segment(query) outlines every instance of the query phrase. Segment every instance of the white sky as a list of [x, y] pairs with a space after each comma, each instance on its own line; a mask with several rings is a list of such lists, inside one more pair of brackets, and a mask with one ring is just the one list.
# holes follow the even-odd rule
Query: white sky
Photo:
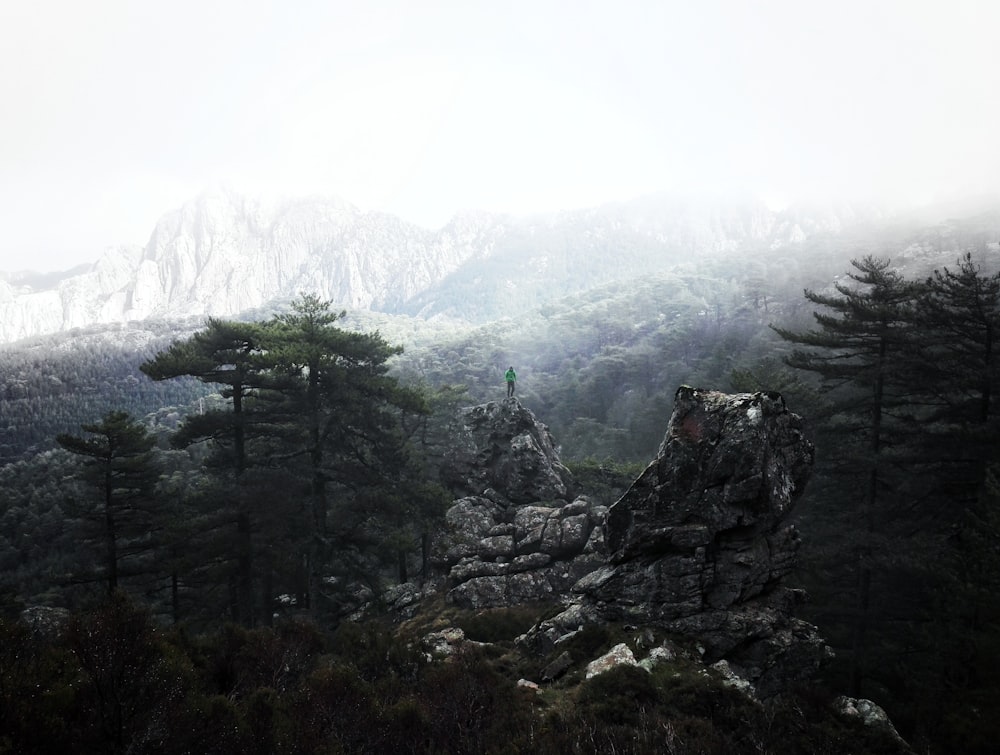
[[55, 269], [96, 259], [107, 245], [144, 244], [159, 216], [219, 183], [241, 190], [338, 195], [366, 209], [383, 209], [433, 228], [462, 208], [522, 212], [583, 206], [655, 191], [752, 192], [777, 201], [824, 197], [914, 200], [996, 190], [1000, 181], [1000, 3], [995, 0], [621, 0], [497, 1], [460, 0], [0, 0], [0, 270]]

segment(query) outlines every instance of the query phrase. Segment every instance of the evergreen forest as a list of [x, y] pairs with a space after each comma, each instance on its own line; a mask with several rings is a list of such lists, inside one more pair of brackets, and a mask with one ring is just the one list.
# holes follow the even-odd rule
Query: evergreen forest
[[[786, 250], [700, 260], [634, 280], [610, 282], [489, 323], [418, 327], [410, 317], [339, 311], [310, 293], [242, 319], [122, 326], [115, 331], [50, 336], [3, 348], [0, 376], [0, 752], [906, 752], [906, 746], [822, 712], [834, 694], [871, 699], [883, 707], [913, 752], [992, 752], [1000, 732], [1000, 550], [1000, 256], [994, 239], [979, 233], [933, 257], [823, 247], [792, 258]], [[527, 673], [512, 641], [554, 606], [519, 606], [480, 615], [445, 606], [398, 628], [359, 610], [389, 586], [425, 578], [429, 544], [452, 498], [437, 470], [448, 451], [447, 424], [456, 407], [502, 399], [506, 366], [518, 369], [518, 399], [549, 427], [582, 492], [612, 502], [657, 452], [679, 384], [729, 391], [780, 391], [790, 409], [804, 417], [816, 447], [816, 468], [795, 516], [803, 544], [794, 583], [811, 596], [801, 615], [817, 626], [836, 654], [816, 684], [761, 706], [679, 664], [654, 674], [624, 669], [529, 696], [515, 682]], [[446, 664], [427, 659], [414, 639], [446, 620], [489, 645]], [[582, 635], [572, 653], [604, 651], [615, 638], [611, 629]]]

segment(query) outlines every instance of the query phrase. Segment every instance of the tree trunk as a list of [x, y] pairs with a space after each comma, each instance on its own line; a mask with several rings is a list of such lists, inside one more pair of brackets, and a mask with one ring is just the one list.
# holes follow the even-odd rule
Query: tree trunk
[[251, 521], [249, 513], [242, 511], [237, 514], [238, 550], [238, 565], [237, 588], [238, 622], [251, 629], [254, 624], [252, 533]]
[[877, 369], [873, 390], [871, 425], [870, 458], [871, 468], [869, 472], [867, 489], [862, 499], [860, 515], [864, 524], [863, 541], [859, 550], [857, 583], [856, 612], [852, 634], [850, 673], [851, 696], [860, 696], [866, 673], [865, 662], [867, 651], [867, 633], [870, 622], [871, 600], [871, 572], [872, 542], [876, 529], [876, 507], [878, 503], [882, 423], [885, 385], [883, 371], [885, 367], [888, 348], [887, 338], [883, 337], [879, 345]]
[[261, 605], [261, 624], [268, 627], [273, 626], [273, 611], [272, 607], [274, 598], [273, 589], [273, 571], [269, 560], [263, 564], [262, 570]]
[[104, 510], [106, 545], [106, 564], [109, 596], [118, 588], [118, 573], [117, 564], [118, 560], [117, 547], [117, 532], [113, 509], [113, 481], [109, 465], [105, 473], [105, 495]]
[[398, 580], [400, 584], [408, 582], [407, 558], [405, 550], [401, 548], [397, 550], [398, 576]]
[[176, 626], [180, 621], [179, 594], [179, 578], [176, 568], [171, 571], [171, 607], [172, 621]]

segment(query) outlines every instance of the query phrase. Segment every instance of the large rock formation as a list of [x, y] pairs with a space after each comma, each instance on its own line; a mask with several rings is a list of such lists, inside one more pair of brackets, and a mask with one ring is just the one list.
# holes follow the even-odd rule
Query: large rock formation
[[506, 507], [488, 498], [473, 496], [458, 500], [447, 512], [448, 534], [439, 541], [434, 556], [435, 565], [447, 573], [448, 600], [458, 605], [470, 608], [498, 607], [545, 600], [559, 600], [582, 577], [604, 563], [602, 522], [607, 509], [580, 498], [570, 503], [563, 501]]
[[813, 626], [794, 618], [791, 611], [803, 596], [780, 583], [792, 568], [799, 543], [796, 531], [783, 522], [807, 481], [813, 460], [813, 445], [803, 437], [800, 418], [787, 410], [780, 395], [771, 393], [729, 395], [683, 387], [677, 391], [674, 412], [657, 457], [607, 514], [605, 529], [608, 562], [576, 583], [578, 602], [525, 639], [545, 644], [589, 621], [613, 621], [657, 627], [697, 640], [708, 663], [725, 660], [738, 675], [752, 682], [761, 696], [775, 693], [793, 678], [807, 676], [829, 652]]
[[509, 505], [565, 499], [571, 493], [572, 479], [570, 472], [560, 461], [547, 427], [539, 422], [515, 397], [463, 409], [450, 429], [450, 453], [441, 470], [444, 481], [455, 490], [471, 495], [480, 495], [489, 490], [494, 491], [492, 498], [499, 494]]
[[448, 600], [473, 609], [560, 598], [584, 575], [603, 564], [603, 520], [607, 509], [582, 498], [568, 502], [573, 487], [570, 473], [560, 461], [547, 428], [514, 398], [462, 410], [453, 429], [454, 447], [441, 473], [455, 489], [469, 494], [455, 502], [446, 514], [448, 528], [435, 545], [433, 557], [436, 566], [447, 574]]

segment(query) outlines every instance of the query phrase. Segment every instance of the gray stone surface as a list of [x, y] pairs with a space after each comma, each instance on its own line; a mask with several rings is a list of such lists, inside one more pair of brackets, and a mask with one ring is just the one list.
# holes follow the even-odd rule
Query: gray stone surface
[[443, 480], [453, 488], [470, 495], [483, 495], [487, 489], [492, 489], [512, 504], [526, 504], [541, 501], [564, 500], [572, 496], [572, 476], [559, 459], [547, 427], [539, 421], [514, 397], [461, 410], [449, 433], [453, 441], [451, 451], [441, 470]]
[[[465, 409], [451, 471], [469, 494], [455, 501], [446, 516], [447, 528], [433, 542], [431, 557], [451, 603], [473, 610], [541, 601], [568, 601], [567, 609], [518, 638], [521, 644], [547, 656], [586, 625], [613, 622], [638, 631], [635, 650], [650, 646], [664, 630], [699, 646], [699, 660], [764, 699], [811, 675], [830, 653], [814, 627], [793, 615], [804, 594], [782, 584], [795, 563], [800, 540], [786, 519], [809, 478], [814, 448], [803, 435], [801, 419], [787, 410], [780, 395], [764, 393], [730, 395], [681, 387], [659, 454], [613, 507], [596, 506], [584, 496], [565, 501], [571, 486], [546, 430], [515, 400]], [[411, 595], [401, 595], [399, 602], [409, 604]]]
[[830, 653], [814, 627], [793, 617], [794, 608], [804, 595], [781, 584], [793, 567], [800, 542], [796, 531], [784, 522], [807, 482], [813, 461], [813, 445], [803, 436], [801, 418], [788, 411], [780, 394], [767, 393], [731, 395], [682, 387], [677, 392], [674, 411], [658, 455], [620, 500], [609, 509], [603, 530], [608, 561], [582, 578], [574, 587], [580, 601], [564, 619], [562, 615], [542, 624], [528, 640], [546, 648], [581, 619], [656, 626], [696, 640], [703, 647], [706, 664], [725, 660], [764, 697], [775, 693], [796, 679], [809, 677]]
[[514, 398], [464, 409], [455, 427], [456, 449], [450, 456], [443, 475], [454, 485], [470, 494], [452, 504], [446, 515], [447, 530], [436, 538], [431, 555], [434, 566], [448, 577], [448, 600], [467, 608], [497, 607], [526, 602], [554, 600], [569, 593], [570, 587], [591, 570], [603, 564], [603, 522], [608, 509], [581, 497], [567, 503], [565, 499], [572, 489], [570, 474], [560, 461], [547, 428]]

